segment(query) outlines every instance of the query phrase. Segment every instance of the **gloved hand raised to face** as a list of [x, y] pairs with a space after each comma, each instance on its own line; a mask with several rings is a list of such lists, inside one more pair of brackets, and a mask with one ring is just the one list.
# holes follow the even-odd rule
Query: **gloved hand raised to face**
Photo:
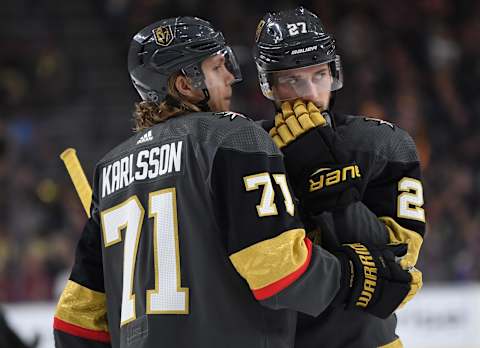
[[295, 140], [301, 135], [310, 130], [316, 127], [322, 127], [327, 125], [326, 120], [317, 107], [310, 101], [306, 106], [304, 102], [299, 99], [292, 105], [288, 102], [283, 102], [281, 106], [282, 112], [275, 115], [275, 127], [271, 129], [269, 133], [277, 146], [281, 149]]
[[407, 249], [406, 244], [391, 244], [381, 247], [374, 247], [358, 243], [343, 245], [332, 253], [341, 261], [342, 273], [340, 289], [332, 304], [337, 305], [345, 305], [347, 309], [357, 308], [383, 319], [388, 317], [398, 308], [404, 305], [413, 298], [422, 286], [422, 273], [414, 268], [405, 271], [397, 262], [398, 258], [406, 253]]
[[286, 169], [296, 195], [302, 202], [302, 204], [310, 213], [317, 214], [327, 210], [339, 209], [361, 199], [361, 170], [355, 162], [349, 162], [348, 155], [342, 148], [341, 140], [332, 128], [328, 124], [324, 116], [312, 101], [306, 104], [301, 100], [296, 100], [293, 105], [289, 102], [282, 103], [281, 110], [275, 117], [275, 126], [268, 131], [275, 144], [283, 151]]

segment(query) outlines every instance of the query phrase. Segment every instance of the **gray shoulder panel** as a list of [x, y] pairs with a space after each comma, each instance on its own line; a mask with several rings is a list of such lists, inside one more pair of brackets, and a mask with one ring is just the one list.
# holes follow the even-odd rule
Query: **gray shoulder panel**
[[268, 155], [281, 155], [280, 151], [276, 146], [266, 131], [253, 122], [251, 122], [242, 127], [234, 130], [224, 139], [221, 145], [222, 148], [227, 148], [244, 152], [262, 152]]
[[136, 147], [148, 146], [154, 143], [160, 143], [167, 142], [169, 139], [182, 137], [188, 135], [192, 137], [199, 142], [204, 143], [209, 143], [209, 146], [217, 147], [233, 130], [254, 122], [242, 115], [234, 113], [218, 113], [207, 112], [203, 113], [192, 113], [178, 116], [171, 118], [152, 127], [136, 133], [107, 153], [99, 162], [104, 162], [116, 157], [120, 156]]
[[197, 128], [191, 133], [195, 134], [199, 141], [204, 142], [209, 142], [212, 146], [226, 148], [246, 152], [263, 152], [269, 155], [280, 155], [280, 152], [266, 131], [257, 123], [241, 114], [230, 112], [221, 112], [219, 113], [213, 113], [199, 114], [196, 116]]
[[415, 144], [410, 135], [404, 130], [388, 122], [378, 119], [371, 118], [363, 116], [347, 116], [344, 127], [340, 126], [338, 130], [344, 139], [346, 144], [353, 149], [368, 152], [373, 152], [376, 157], [382, 158], [397, 162], [413, 162], [418, 161], [418, 157]]

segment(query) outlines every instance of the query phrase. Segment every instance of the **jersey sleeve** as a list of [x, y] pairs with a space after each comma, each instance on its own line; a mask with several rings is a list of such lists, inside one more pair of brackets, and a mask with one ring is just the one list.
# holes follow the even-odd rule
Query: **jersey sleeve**
[[420, 164], [414, 140], [405, 132], [401, 130], [399, 138], [388, 157], [379, 161], [383, 162], [383, 169], [380, 174], [368, 184], [364, 202], [386, 227], [390, 243], [407, 243], [409, 248], [408, 255], [404, 258], [406, 266], [413, 267], [416, 263], [426, 229], [425, 204]]
[[228, 256], [235, 269], [246, 281], [255, 298], [262, 304], [271, 308], [286, 308], [317, 316], [331, 302], [339, 287], [340, 271], [339, 262], [334, 256], [317, 246], [313, 246], [311, 241], [307, 238], [298, 214], [285, 173], [283, 158], [266, 132], [255, 126], [247, 126], [230, 133], [217, 149], [212, 167], [211, 188], [218, 214], [217, 220], [226, 237], [225, 243]]
[[332, 245], [354, 242], [365, 242], [377, 244], [396, 243], [408, 243], [408, 251], [404, 263], [407, 268], [415, 265], [422, 244], [425, 231], [425, 216], [423, 190], [420, 165], [414, 141], [408, 134], [395, 126], [395, 131], [384, 150], [378, 153], [370, 165], [368, 179], [362, 201], [350, 205], [342, 210], [338, 210], [332, 213], [325, 213], [314, 218], [322, 232], [319, 238], [321, 242], [327, 249]]
[[328, 250], [330, 250], [342, 244], [360, 242], [378, 245], [384, 245], [389, 243], [389, 238], [388, 231], [385, 225], [363, 202], [359, 201], [351, 204], [343, 209], [339, 209], [332, 212], [325, 212], [312, 218], [318, 229], [310, 232], [311, 239], [317, 244], [320, 244]]
[[106, 300], [104, 285], [101, 246], [101, 234], [99, 222], [99, 213], [97, 208], [96, 189], [95, 183], [91, 211], [91, 215], [84, 228], [76, 248], [74, 265], [68, 281], [57, 304], [54, 319], [54, 330], [55, 344], [57, 348], [105, 348], [110, 347], [110, 336], [108, 330]]

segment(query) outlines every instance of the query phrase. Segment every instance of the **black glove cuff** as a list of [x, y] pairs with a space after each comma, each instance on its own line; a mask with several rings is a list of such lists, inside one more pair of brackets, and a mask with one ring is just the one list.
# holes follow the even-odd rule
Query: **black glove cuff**
[[343, 251], [332, 251], [332, 254], [337, 257], [340, 262], [341, 268], [340, 287], [335, 297], [331, 303], [332, 306], [339, 307], [344, 307], [347, 303], [351, 296], [351, 288], [353, 284], [354, 266], [351, 260]]
[[284, 155], [284, 159], [287, 172], [293, 177], [294, 182], [299, 179], [310, 174], [320, 163], [335, 163], [336, 161], [331, 149], [334, 133], [331, 127], [317, 127], [307, 132], [291, 143], [282, 149]]

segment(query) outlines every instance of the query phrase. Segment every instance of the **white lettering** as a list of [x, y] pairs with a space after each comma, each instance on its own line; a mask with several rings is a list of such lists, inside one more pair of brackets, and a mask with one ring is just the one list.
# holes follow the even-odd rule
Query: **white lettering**
[[149, 151], [147, 150], [143, 150], [139, 152], [137, 159], [137, 168], [142, 168], [142, 172], [138, 171], [136, 171], [135, 176], [135, 180], [137, 180], [137, 181], [146, 179], [148, 172], [148, 164], [143, 160], [147, 159], [149, 155]]
[[153, 165], [153, 168], [149, 170], [148, 174], [148, 178], [151, 179], [152, 179], [158, 176], [159, 164], [159, 160], [156, 158], [153, 157], [159, 155], [159, 148], [157, 147], [155, 147], [150, 150], [149, 163], [149, 164], [152, 168]]
[[119, 189], [120, 179], [120, 163], [119, 161], [115, 161], [112, 166], [112, 191], [116, 191]]
[[110, 174], [112, 165], [111, 164], [106, 167], [103, 168], [102, 185], [102, 198], [111, 193], [110, 178]]
[[182, 151], [182, 140], [175, 143], [165, 144], [160, 147], [154, 147], [142, 150], [138, 154], [135, 160], [135, 154], [130, 154], [110, 164], [103, 168], [102, 177], [102, 198], [112, 194], [116, 191], [127, 187], [137, 181], [148, 179], [154, 179], [161, 175], [181, 171]]
[[168, 162], [170, 146], [167, 144], [165, 145], [163, 145], [160, 150], [160, 162], [159, 175], [163, 175], [163, 174], [167, 173], [168, 169]]
[[125, 157], [121, 159], [120, 164], [120, 189], [129, 185], [128, 177], [129, 157]]
[[169, 163], [168, 172], [172, 172], [172, 166], [176, 167], [175, 168], [175, 171], [178, 172], [181, 170], [181, 159], [182, 145], [182, 141], [178, 141], [180, 142], [177, 142], [177, 147], [175, 147], [175, 143], [171, 143], [170, 146], [170, 159]]
[[292, 49], [291, 55], [293, 55], [305, 53], [310, 52], [316, 50], [317, 50], [318, 46], [316, 45], [314, 46], [312, 46], [304, 48], [293, 50]]
[[133, 166], [133, 162], [134, 162], [133, 158], [133, 154], [130, 154], [129, 159], [129, 185], [134, 182]]

